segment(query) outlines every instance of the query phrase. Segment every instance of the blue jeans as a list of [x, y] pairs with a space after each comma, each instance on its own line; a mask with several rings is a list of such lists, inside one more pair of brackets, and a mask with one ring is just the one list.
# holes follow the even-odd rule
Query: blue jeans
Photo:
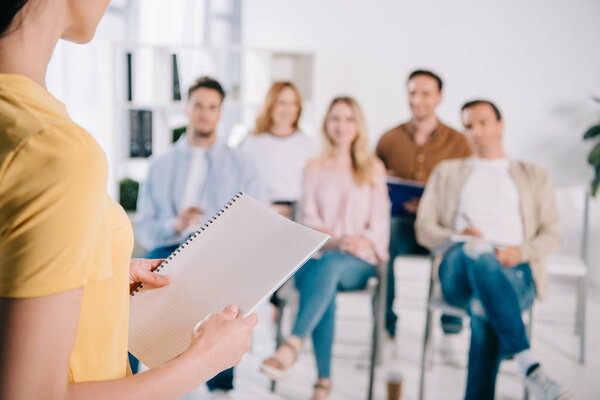
[[514, 267], [503, 267], [492, 253], [481, 254], [476, 260], [465, 255], [462, 244], [454, 247], [448, 251], [439, 268], [439, 275], [443, 296], [452, 305], [466, 309], [471, 319], [471, 338], [469, 354], [467, 385], [465, 399], [485, 400], [494, 398], [496, 378], [501, 361], [507, 357], [529, 348], [529, 343], [522, 317], [522, 311], [532, 306], [536, 291], [529, 265], [525, 263]]
[[428, 250], [418, 244], [416, 240], [414, 227], [415, 217], [407, 216], [400, 216], [392, 218], [390, 228], [390, 243], [389, 248], [390, 258], [388, 264], [387, 293], [386, 304], [386, 329], [393, 338], [396, 332], [396, 327], [397, 317], [393, 310], [393, 304], [395, 296], [395, 286], [394, 261], [397, 256], [411, 254], [423, 255], [428, 254]]
[[170, 245], [172, 246], [161, 247], [153, 249], [142, 255], [142, 258], [151, 259], [164, 259], [166, 258], [174, 251], [180, 246], [178, 245]]
[[318, 259], [310, 259], [295, 275], [295, 284], [300, 293], [300, 300], [298, 312], [292, 335], [302, 338], [312, 333], [312, 338], [318, 373], [319, 378], [325, 379], [330, 377], [330, 371], [334, 331], [336, 295], [338, 291], [358, 290], [365, 287], [369, 277], [377, 276], [375, 266], [351, 255], [337, 251], [327, 251]]
[[[218, 390], [233, 390], [233, 385], [234, 373], [233, 367], [221, 372], [211, 379], [206, 382], [209, 391]], [[169, 256], [178, 246], [178, 245], [156, 248], [143, 255], [142, 258], [153, 259], [163, 259]], [[134, 375], [137, 371], [139, 362], [134, 356], [129, 353], [130, 366]]]

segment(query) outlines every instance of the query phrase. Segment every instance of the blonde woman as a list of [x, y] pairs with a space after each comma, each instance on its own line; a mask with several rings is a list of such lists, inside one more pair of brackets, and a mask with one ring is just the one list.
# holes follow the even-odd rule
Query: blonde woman
[[267, 94], [265, 101], [257, 118], [255, 129], [242, 145], [242, 149], [253, 159], [276, 207], [281, 213], [287, 216], [291, 216], [291, 210], [288, 204], [296, 202], [301, 196], [301, 189], [302, 172], [307, 162], [313, 155], [313, 147], [309, 138], [299, 130], [298, 125], [302, 109], [302, 101], [299, 91], [293, 83], [285, 81], [274, 82]]
[[295, 274], [295, 283], [300, 293], [300, 303], [292, 334], [277, 350], [273, 356], [264, 361], [261, 371], [276, 381], [285, 377], [296, 360], [303, 341], [308, 335], [312, 336], [318, 372], [318, 380], [314, 388], [313, 400], [327, 399], [331, 390], [330, 372], [332, 345], [334, 334], [335, 300], [338, 290], [356, 290], [364, 287], [368, 279], [376, 274], [376, 265], [386, 260], [388, 256], [389, 222], [390, 207], [386, 185], [385, 168], [369, 149], [368, 137], [362, 112], [356, 101], [349, 97], [339, 97], [333, 100], [326, 114], [323, 125], [325, 144], [322, 155], [310, 161], [304, 171], [302, 211], [302, 223], [331, 235], [332, 239], [320, 255], [312, 259]]

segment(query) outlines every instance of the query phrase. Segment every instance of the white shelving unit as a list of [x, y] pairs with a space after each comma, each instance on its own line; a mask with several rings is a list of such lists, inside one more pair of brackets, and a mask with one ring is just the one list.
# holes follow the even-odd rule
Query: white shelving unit
[[[114, 118], [114, 164], [116, 185], [122, 178], [130, 178], [139, 181], [145, 179], [148, 166], [148, 158], [129, 158], [129, 109], [152, 110], [152, 155], [159, 155], [168, 149], [172, 142], [172, 129], [186, 125], [184, 106], [188, 88], [198, 77], [207, 75], [218, 79], [224, 87], [226, 96], [218, 129], [219, 136], [235, 147], [253, 126], [257, 113], [272, 82], [279, 80], [289, 80], [297, 85], [303, 97], [303, 111], [300, 125], [307, 134], [312, 134], [316, 125], [313, 103], [314, 55], [309, 52], [280, 52], [271, 50], [247, 48], [239, 46], [216, 46], [189, 45], [175, 46], [134, 43], [115, 45], [112, 53], [115, 61], [114, 82], [115, 107]], [[182, 100], [173, 100], [173, 75], [172, 54], [177, 55], [180, 89]], [[128, 102], [127, 53], [132, 53], [132, 100]]]

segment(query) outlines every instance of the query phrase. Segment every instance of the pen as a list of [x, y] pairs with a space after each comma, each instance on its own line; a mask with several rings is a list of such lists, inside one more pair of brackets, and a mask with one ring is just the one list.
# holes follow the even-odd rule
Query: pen
[[462, 214], [462, 215], [464, 219], [467, 223], [469, 227], [474, 227], [475, 225], [473, 223], [471, 218], [465, 213]]

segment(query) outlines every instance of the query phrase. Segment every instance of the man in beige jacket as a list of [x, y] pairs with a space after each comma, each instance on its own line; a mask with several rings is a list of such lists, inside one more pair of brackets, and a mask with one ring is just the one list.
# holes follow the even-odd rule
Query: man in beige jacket
[[435, 168], [419, 205], [416, 222], [416, 236], [420, 244], [434, 251], [454, 242], [445, 253], [438, 272], [443, 295], [449, 303], [467, 310], [471, 318], [471, 338], [467, 384], [465, 398], [481, 400], [494, 398], [496, 376], [502, 359], [513, 355], [535, 399], [569, 399], [568, 391], [548, 376], [530, 347], [521, 314], [532, 305], [535, 295], [543, 297], [547, 289], [544, 257], [559, 248], [561, 242], [554, 190], [547, 173], [541, 168], [524, 162], [511, 160], [506, 157], [502, 143], [504, 124], [499, 109], [490, 101], [476, 100], [465, 104], [462, 109], [462, 119], [466, 134], [473, 146], [475, 157], [444, 161]]

